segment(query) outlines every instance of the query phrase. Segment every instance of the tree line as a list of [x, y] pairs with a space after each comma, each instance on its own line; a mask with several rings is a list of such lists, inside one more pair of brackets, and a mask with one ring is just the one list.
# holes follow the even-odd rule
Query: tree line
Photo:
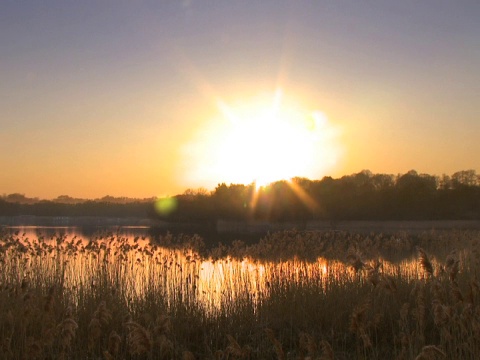
[[255, 184], [245, 185], [220, 183], [212, 193], [190, 191], [175, 197], [177, 210], [157, 216], [173, 221], [195, 220], [200, 221], [207, 221], [211, 219], [240, 220], [256, 220], [277, 222], [323, 220], [333, 221], [354, 220], [403, 220], [480, 219], [480, 179], [474, 170], [459, 171], [451, 176], [444, 175], [440, 177], [426, 174], [419, 174], [413, 170], [401, 175], [373, 174], [368, 170], [336, 179], [329, 176], [317, 181], [298, 177], [288, 181], [278, 181], [266, 186], [256, 189]]
[[81, 217], [85, 216], [92, 217], [108, 217], [123, 218], [127, 217], [142, 218], [148, 218], [151, 214], [153, 200], [147, 201], [137, 201], [120, 203], [89, 200], [72, 203], [57, 202], [50, 200], [40, 200], [32, 202], [12, 202], [0, 197], [0, 216], [42, 216], [65, 217]]
[[[377, 174], [365, 170], [358, 173], [337, 178], [327, 177], [317, 181], [299, 177], [286, 181], [279, 181], [257, 188], [255, 184], [219, 184], [212, 192], [204, 189], [188, 190], [181, 194], [168, 199], [152, 199], [112, 201], [112, 197], [80, 202], [74, 202], [64, 197], [57, 201], [13, 201], [6, 196], [0, 197], [0, 216], [25, 215], [50, 216], [99, 216], [122, 217], [148, 217], [173, 222], [183, 222], [214, 223], [218, 220], [286, 222], [290, 221], [301, 222], [316, 220], [338, 221], [351, 220], [480, 220], [480, 176], [473, 170], [458, 171], [452, 175], [435, 176], [427, 174], [419, 174], [414, 170], [399, 175]], [[163, 201], [169, 204], [165, 207], [159, 206]]]

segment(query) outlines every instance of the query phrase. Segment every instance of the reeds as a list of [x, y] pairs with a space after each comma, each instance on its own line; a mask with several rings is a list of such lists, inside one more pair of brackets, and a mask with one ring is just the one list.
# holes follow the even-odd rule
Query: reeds
[[[224, 246], [202, 255], [185, 245], [186, 235], [180, 239], [167, 238], [171, 247], [163, 247], [138, 238], [132, 239], [116, 235], [104, 235], [86, 240], [61, 236], [52, 239], [36, 238], [5, 233], [0, 235], [0, 351], [1, 359], [90, 358], [119, 359], [374, 359], [474, 359], [480, 357], [480, 287], [478, 280], [480, 232], [431, 233], [420, 236], [371, 234], [367, 236], [342, 233], [324, 233], [287, 231], [268, 235], [257, 244], [249, 246], [236, 242], [232, 249]], [[198, 249], [202, 247], [197, 236], [190, 241]]]

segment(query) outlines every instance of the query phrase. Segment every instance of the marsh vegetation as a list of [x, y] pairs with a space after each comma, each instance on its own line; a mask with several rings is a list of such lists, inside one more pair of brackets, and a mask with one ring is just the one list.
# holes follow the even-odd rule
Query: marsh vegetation
[[480, 285], [478, 281], [480, 241], [480, 232], [432, 232], [413, 237], [405, 233], [389, 236], [381, 234], [359, 235], [337, 232], [311, 232], [285, 231], [267, 235], [255, 245], [247, 246], [240, 241], [206, 251], [200, 237], [166, 235], [153, 245], [146, 239], [104, 234], [88, 240], [66, 236], [29, 238], [26, 234], [4, 232], [1, 236], [0, 258], [2, 269], [0, 276], [0, 357], [6, 359], [94, 358], [113, 359], [413, 359], [477, 359], [480, 355]]

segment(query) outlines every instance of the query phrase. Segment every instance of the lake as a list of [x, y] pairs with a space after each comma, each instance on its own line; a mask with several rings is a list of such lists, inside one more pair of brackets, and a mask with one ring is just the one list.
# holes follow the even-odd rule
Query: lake
[[248, 244], [256, 243], [268, 233], [294, 229], [300, 230], [325, 232], [334, 231], [363, 234], [376, 233], [393, 234], [401, 232], [405, 232], [413, 235], [431, 231], [460, 230], [480, 230], [480, 220], [428, 221], [340, 221], [336, 222], [324, 221], [311, 221], [300, 223], [291, 222], [283, 223], [273, 223], [258, 221], [249, 222], [220, 220], [213, 224], [183, 223], [169, 223], [150, 219], [128, 218], [69, 217], [25, 216], [0, 217], [0, 228], [8, 232], [13, 232], [17, 231], [31, 238], [38, 236], [51, 237], [58, 235], [66, 235], [83, 239], [88, 239], [107, 234], [114, 234], [129, 238], [142, 237], [153, 241], [169, 233], [175, 235], [183, 234], [188, 235], [198, 234], [204, 241], [207, 247], [215, 246], [219, 243], [229, 244], [234, 240], [241, 240]]

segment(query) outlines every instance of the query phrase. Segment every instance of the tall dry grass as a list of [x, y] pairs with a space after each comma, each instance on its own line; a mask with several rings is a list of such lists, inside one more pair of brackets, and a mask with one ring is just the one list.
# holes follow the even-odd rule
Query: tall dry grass
[[480, 359], [480, 284], [478, 280], [480, 240], [480, 232], [429, 232], [417, 237], [402, 233], [391, 236], [381, 234], [359, 235], [335, 232], [330, 233], [286, 231], [269, 235], [251, 247], [238, 242], [199, 253], [201, 242], [198, 237], [176, 239], [170, 235], [161, 240], [161, 246], [140, 238], [131, 239], [117, 235], [103, 235], [87, 240], [63, 236], [44, 238], [4, 232], [0, 236], [0, 359], [11, 359], [242, 359]]

